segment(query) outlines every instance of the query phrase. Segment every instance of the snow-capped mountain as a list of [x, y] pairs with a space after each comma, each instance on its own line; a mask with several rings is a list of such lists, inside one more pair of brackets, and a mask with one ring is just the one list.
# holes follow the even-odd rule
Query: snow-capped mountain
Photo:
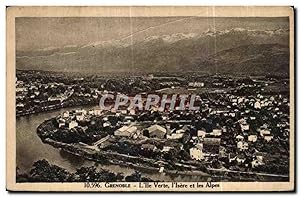
[[[186, 68], [203, 70], [204, 68], [198, 65], [204, 62], [211, 65], [211, 61], [204, 61], [215, 55], [222, 55], [221, 51], [237, 48], [243, 46], [250, 46], [238, 58], [247, 58], [248, 54], [247, 50], [251, 50], [251, 46], [259, 47], [267, 45], [287, 48], [289, 41], [289, 34], [288, 30], [281, 29], [267, 30], [255, 30], [239, 28], [233, 28], [224, 30], [210, 29], [200, 33], [176, 33], [169, 35], [153, 35], [139, 40], [129, 36], [118, 40], [100, 41], [91, 42], [84, 45], [70, 45], [58, 48], [52, 47], [30, 51], [17, 51], [17, 68], [24, 69], [39, 69], [39, 65], [43, 64], [43, 68], [58, 71], [62, 69], [63, 65], [69, 65], [70, 70], [92, 72], [115, 71], [145, 71], [150, 72], [161, 71], [175, 71], [186, 70]], [[257, 55], [255, 51], [250, 52], [255, 56], [259, 56], [263, 51], [257, 50]], [[265, 51], [268, 48], [263, 47]]]

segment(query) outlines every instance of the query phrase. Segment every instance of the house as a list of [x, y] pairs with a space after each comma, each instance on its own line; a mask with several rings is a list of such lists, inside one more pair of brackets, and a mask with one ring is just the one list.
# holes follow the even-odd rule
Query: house
[[249, 128], [249, 124], [243, 123], [245, 124], [240, 124], [240, 125], [242, 132], [247, 131], [248, 131], [250, 127]]
[[162, 152], [169, 152], [172, 148], [173, 150], [173, 147], [167, 146], [163, 146]]
[[90, 115], [94, 115], [94, 110], [89, 110], [88, 113]]
[[190, 148], [189, 152], [190, 150], [190, 155], [192, 159], [197, 160], [201, 160], [205, 157], [204, 156], [202, 151], [203, 150], [196, 147], [192, 147], [194, 148]]
[[177, 133], [175, 134], [180, 134], [185, 133], [185, 129], [181, 129], [174, 131]]
[[233, 112], [231, 112], [230, 111], [229, 116], [234, 117], [237, 115]]
[[135, 115], [136, 113], [135, 109], [129, 109], [129, 114], [131, 115]]
[[257, 160], [253, 160], [251, 163], [252, 168], [262, 165], [262, 163]]
[[75, 121], [71, 121], [68, 126], [69, 130], [70, 129], [74, 128], [78, 126], [78, 123]]
[[266, 129], [261, 129], [259, 130], [261, 137], [262, 135], [262, 137], [266, 135], [270, 135], [270, 130]]
[[241, 141], [245, 140], [243, 139], [245, 138], [241, 135], [237, 135], [236, 138], [236, 140]]
[[25, 106], [23, 103], [17, 103], [16, 107], [21, 107], [21, 108]]
[[82, 112], [81, 114], [77, 114], [76, 116], [76, 120], [79, 121], [83, 121], [84, 119], [84, 114]]
[[215, 136], [221, 136], [222, 134], [222, 130], [220, 129], [213, 129], [212, 133], [211, 134]]
[[240, 154], [236, 157], [236, 161], [239, 163], [237, 164], [243, 164], [246, 160], [246, 158], [244, 154]]
[[204, 83], [202, 82], [189, 82], [188, 85], [190, 87], [204, 87]]
[[198, 130], [197, 132], [197, 136], [203, 138], [205, 137], [206, 133], [204, 130]]
[[229, 153], [228, 157], [229, 163], [234, 162], [232, 161], [236, 161], [237, 156], [235, 154], [231, 153]]
[[261, 162], [263, 162], [263, 159], [265, 154], [261, 152], [256, 152], [255, 155], [256, 159]]
[[226, 126], [223, 126], [222, 129], [222, 133], [227, 133], [227, 129]]
[[114, 134], [116, 136], [128, 137], [132, 137], [136, 134], [139, 135], [137, 128], [138, 127], [132, 126], [124, 126], [120, 128], [115, 131]]
[[164, 169], [164, 167], [162, 165], [159, 170], [159, 173], [163, 173]]
[[112, 112], [110, 113], [116, 113], [117, 111], [117, 109], [113, 107], [112, 107], [110, 111]]
[[108, 121], [107, 121], [103, 123], [103, 127], [110, 127], [111, 125], [112, 124]]
[[197, 143], [196, 142], [195, 147], [201, 150], [203, 150], [203, 143]]
[[149, 133], [149, 137], [160, 138], [164, 138], [166, 134], [166, 129], [161, 126], [156, 124], [157, 125], [153, 125], [147, 128], [147, 129]]
[[74, 111], [77, 113], [75, 114], [81, 114], [86, 115], [87, 113], [88, 112], [84, 109], [78, 109]]
[[241, 150], [247, 150], [248, 148], [248, 143], [243, 141], [239, 141], [237, 144], [237, 148]]
[[166, 135], [167, 139], [179, 139], [183, 138], [184, 134], [185, 133], [173, 133], [169, 135]]
[[239, 97], [238, 100], [238, 104], [243, 103], [244, 102], [244, 98], [243, 97]]
[[48, 101], [60, 101], [61, 102], [65, 100], [66, 99], [68, 98], [64, 95], [62, 94], [58, 94], [60, 95], [53, 95], [48, 98]]
[[255, 155], [255, 159], [251, 162], [252, 168], [255, 167], [259, 166], [264, 164], [263, 160], [264, 156], [264, 154], [260, 152], [256, 152]]
[[127, 110], [123, 109], [124, 110], [120, 110], [120, 113], [124, 115], [128, 114], [127, 113]]
[[59, 129], [60, 128], [65, 126], [66, 124], [65, 120], [62, 118], [61, 118], [57, 120], [58, 124]]
[[245, 124], [247, 124], [247, 122], [245, 118], [243, 118], [239, 120], [238, 121], [240, 125]]
[[255, 120], [257, 118], [255, 116], [251, 116], [250, 119], [251, 120]]
[[264, 135], [264, 139], [268, 142], [272, 140], [273, 139], [273, 135], [267, 134], [269, 135]]
[[67, 111], [63, 113], [63, 118], [68, 118], [69, 116], [69, 111]]
[[24, 87], [17, 87], [16, 90], [17, 93], [22, 92], [24, 92], [28, 90]]
[[256, 142], [257, 140], [257, 135], [249, 135], [248, 137], [248, 141], [252, 142]]
[[97, 108], [93, 110], [94, 115], [99, 116], [102, 114], [102, 110]]
[[97, 97], [99, 96], [94, 94], [91, 96], [95, 99], [99, 98]]
[[59, 128], [61, 128], [65, 126], [65, 122], [59, 122]]
[[261, 105], [259, 101], [256, 101], [254, 104], [254, 108], [257, 109], [261, 109]]
[[197, 143], [201, 140], [198, 139], [200, 138], [196, 136], [192, 136], [191, 140], [189, 141], [193, 143]]
[[125, 123], [123, 124], [128, 124], [128, 125], [132, 123], [133, 121], [134, 123], [134, 118], [131, 116], [125, 116], [123, 122]]

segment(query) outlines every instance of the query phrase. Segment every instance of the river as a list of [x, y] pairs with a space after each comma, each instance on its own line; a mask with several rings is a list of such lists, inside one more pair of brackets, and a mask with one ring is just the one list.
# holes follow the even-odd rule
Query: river
[[[27, 116], [18, 117], [16, 121], [16, 156], [17, 166], [21, 172], [27, 172], [31, 169], [34, 162], [38, 160], [45, 159], [51, 163], [59, 166], [66, 169], [71, 172], [75, 172], [77, 168], [84, 166], [89, 166], [94, 165], [94, 162], [85, 160], [81, 158], [65, 152], [59, 149], [55, 148], [50, 145], [43, 143], [36, 133], [37, 127], [44, 121], [51, 118], [56, 116], [67, 110], [78, 109], [75, 107], [73, 108], [66, 108], [48, 112], [44, 112], [36, 114], [27, 115]], [[161, 173], [155, 172], [143, 172], [143, 175], [148, 177], [154, 180], [173, 181], [205, 181], [207, 177], [197, 176], [181, 176], [183, 175], [169, 176]], [[132, 174], [136, 170], [129, 168], [125, 167], [121, 167], [117, 165], [100, 165], [97, 167], [109, 170], [116, 173], [120, 172], [126, 175]], [[88, 109], [92, 107], [83, 107], [83, 109]]]

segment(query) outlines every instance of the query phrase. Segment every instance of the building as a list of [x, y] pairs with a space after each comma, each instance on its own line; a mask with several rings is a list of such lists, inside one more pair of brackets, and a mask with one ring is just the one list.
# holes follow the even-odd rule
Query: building
[[256, 142], [257, 140], [257, 135], [249, 135], [248, 137], [248, 141], [252, 142]]
[[57, 120], [58, 124], [58, 127], [61, 128], [65, 126], [66, 124], [65, 120], [62, 118], [61, 118]]
[[241, 135], [237, 135], [236, 138], [236, 140], [241, 141], [245, 140], [243, 139], [245, 138]]
[[84, 114], [82, 112], [81, 114], [77, 114], [76, 116], [76, 120], [79, 121], [83, 121], [84, 119]]
[[153, 125], [147, 128], [147, 129], [149, 133], [149, 137], [160, 138], [164, 138], [166, 134], [166, 129], [161, 126], [160, 126], [156, 124], [157, 125]]
[[259, 166], [264, 164], [263, 159], [264, 158], [264, 154], [260, 152], [256, 152], [255, 155], [255, 159], [251, 162], [252, 168]]
[[244, 133], [244, 131], [248, 131], [250, 128], [249, 124], [243, 123], [245, 124], [240, 124], [241, 129]]
[[228, 157], [229, 163], [236, 161], [237, 156], [235, 156], [237, 155], [233, 153], [229, 153]]
[[174, 140], [183, 138], [184, 134], [185, 133], [173, 133], [171, 134], [166, 136], [168, 140], [169, 139], [174, 139]]
[[48, 98], [48, 101], [60, 101], [61, 102], [65, 100], [66, 99], [68, 98], [63, 94], [58, 94], [60, 95], [53, 95]]
[[243, 141], [239, 141], [237, 144], [237, 148], [241, 150], [247, 150], [248, 148], [248, 143]]
[[131, 116], [125, 116], [123, 122], [123, 123], [128, 125], [132, 123], [133, 121], [134, 123], [134, 118]]
[[75, 114], [81, 114], [86, 115], [87, 113], [87, 111], [83, 109], [78, 109], [74, 111], [77, 113]]
[[221, 136], [222, 134], [222, 130], [220, 129], [213, 129], [212, 133], [211, 134], [215, 136]]
[[261, 109], [261, 105], [259, 101], [256, 101], [254, 104], [254, 108], [257, 109]]
[[129, 114], [131, 115], [135, 115], [136, 113], [135, 109], [129, 109]]
[[273, 135], [267, 134], [269, 135], [264, 135], [264, 139], [268, 142], [272, 140], [273, 139]]
[[69, 111], [67, 111], [63, 113], [63, 118], [68, 118], [69, 116]]
[[178, 134], [185, 133], [185, 130], [187, 129], [178, 129], [180, 130], [176, 130], [175, 133]]
[[197, 132], [197, 136], [203, 138], [205, 138], [206, 132], [203, 130], [198, 130]]
[[195, 147], [191, 148], [190, 149], [190, 155], [192, 159], [197, 160], [202, 160], [204, 157], [202, 150], [202, 149]]
[[231, 112], [230, 111], [229, 116], [234, 117], [236, 116], [235, 112]]
[[173, 150], [173, 147], [167, 146], [163, 146], [162, 152], [169, 152], [172, 148]]
[[139, 134], [137, 128], [138, 127], [132, 126], [124, 126], [120, 128], [115, 131], [114, 134], [116, 136], [129, 137], [133, 137], [136, 133], [137, 135]]
[[257, 160], [253, 160], [251, 163], [252, 168], [262, 165], [262, 163], [261, 163]]
[[99, 116], [102, 114], [102, 110], [99, 108], [95, 108], [93, 111], [94, 115]]
[[270, 130], [266, 129], [260, 129], [260, 132], [259, 130], [261, 137], [262, 135], [262, 137], [266, 135], [270, 135]]
[[108, 121], [107, 121], [103, 123], [103, 127], [110, 127], [111, 125], [112, 124]]
[[69, 130], [70, 129], [74, 128], [78, 126], [78, 123], [75, 121], [71, 121], [68, 126]]
[[22, 107], [26, 106], [22, 103], [17, 103], [16, 107], [24, 108]]
[[189, 82], [188, 86], [191, 87], [204, 87], [204, 83], [202, 82]]
[[261, 152], [257, 152], [256, 151], [255, 156], [258, 161], [263, 163], [263, 161], [265, 154]]
[[236, 158], [236, 160], [238, 163], [239, 164], [243, 164], [246, 160], [246, 156], [243, 154], [238, 154]]

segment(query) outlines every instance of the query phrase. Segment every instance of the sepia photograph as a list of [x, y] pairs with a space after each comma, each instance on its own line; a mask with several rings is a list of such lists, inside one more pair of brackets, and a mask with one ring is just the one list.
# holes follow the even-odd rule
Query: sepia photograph
[[169, 191], [201, 192], [232, 191], [294, 191], [295, 142], [294, 47], [294, 12], [292, 7], [150, 7], [7, 7], [7, 14], [7, 189], [13, 191], [130, 191]]

